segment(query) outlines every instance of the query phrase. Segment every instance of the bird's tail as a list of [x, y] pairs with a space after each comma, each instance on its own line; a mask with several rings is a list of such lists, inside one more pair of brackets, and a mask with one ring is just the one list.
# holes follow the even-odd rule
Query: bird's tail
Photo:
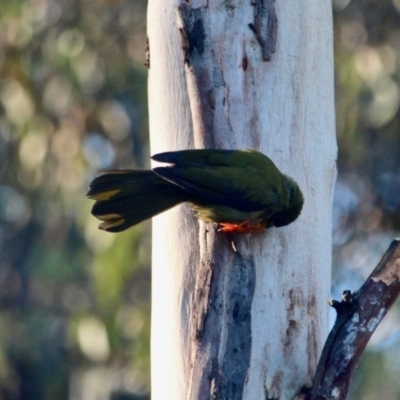
[[142, 171], [138, 170], [113, 170], [105, 173], [95, 178], [91, 183], [87, 196], [96, 201], [92, 209], [92, 214], [102, 222], [98, 228], [111, 232], [119, 232], [169, 209], [178, 204], [187, 200], [187, 195], [185, 191], [177, 186], [170, 183], [161, 178], [151, 171], [146, 170]]

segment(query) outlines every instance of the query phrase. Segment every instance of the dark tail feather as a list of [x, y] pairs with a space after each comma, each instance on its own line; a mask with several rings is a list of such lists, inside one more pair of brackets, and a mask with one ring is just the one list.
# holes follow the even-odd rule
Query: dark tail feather
[[96, 201], [92, 209], [92, 214], [102, 222], [98, 228], [111, 232], [119, 232], [124, 230], [143, 221], [169, 209], [182, 202], [187, 201], [187, 194], [180, 188], [164, 180], [151, 171], [117, 170], [104, 173], [91, 182], [87, 196]]

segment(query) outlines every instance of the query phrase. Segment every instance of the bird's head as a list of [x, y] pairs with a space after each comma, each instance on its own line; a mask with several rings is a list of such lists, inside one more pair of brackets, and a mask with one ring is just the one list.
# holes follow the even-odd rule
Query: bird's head
[[304, 198], [300, 188], [295, 181], [288, 177], [284, 177], [286, 178], [286, 182], [288, 197], [288, 204], [286, 208], [279, 212], [274, 214], [269, 218], [268, 222], [270, 226], [280, 227], [288, 225], [297, 219], [301, 212], [304, 202]]

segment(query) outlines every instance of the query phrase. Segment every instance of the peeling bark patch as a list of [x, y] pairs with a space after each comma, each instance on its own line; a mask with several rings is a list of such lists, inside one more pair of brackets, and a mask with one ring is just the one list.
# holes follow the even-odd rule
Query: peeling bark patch
[[389, 286], [390, 285], [395, 281], [400, 281], [400, 257], [399, 259], [395, 259], [392, 263], [389, 264], [388, 268], [387, 268], [376, 275], [371, 277], [371, 279], [375, 282], [383, 281], [385, 284]]
[[368, 320], [367, 329], [372, 333], [373, 333], [388, 310], [386, 308], [382, 308], [379, 312], [375, 319], [373, 317], [369, 322]]
[[[315, 320], [313, 316], [316, 315], [316, 311], [317, 301], [315, 294], [312, 294], [310, 300], [308, 304], [308, 314], [310, 321], [309, 329], [307, 337], [307, 346], [308, 352], [307, 352], [310, 356], [310, 362], [316, 359], [318, 356], [320, 349], [319, 350], [318, 339], [319, 336], [318, 331], [318, 325]], [[312, 365], [312, 370], [310, 370], [310, 376], [312, 376], [317, 365]], [[311, 365], [309, 362], [309, 366]]]
[[196, 286], [195, 296], [195, 300], [193, 303], [196, 308], [194, 311], [194, 315], [196, 319], [196, 330], [195, 337], [197, 341], [201, 340], [203, 336], [206, 320], [208, 313], [209, 302], [210, 292], [210, 288], [213, 275], [213, 271], [211, 266], [202, 268], [199, 274], [199, 279]]
[[208, 35], [210, 21], [207, 6], [201, 6], [193, 9], [191, 3], [181, 3], [177, 9], [177, 23], [180, 29], [182, 49], [188, 88], [194, 133], [194, 136], [199, 139], [198, 144], [206, 148], [215, 148], [214, 137], [214, 124], [216, 118], [213, 111], [217, 110], [225, 89], [223, 83], [221, 67], [215, 57], [215, 51]]
[[292, 344], [295, 343], [296, 338], [299, 329], [298, 324], [295, 320], [289, 318], [286, 330], [283, 344], [284, 346], [283, 350], [284, 354], [287, 359], [291, 359], [290, 358], [293, 348]]
[[244, 56], [242, 60], [242, 67], [243, 71], [246, 71], [248, 67], [248, 60], [247, 56]]
[[299, 307], [299, 296], [297, 290], [293, 288], [289, 290], [288, 295], [289, 304], [287, 308], [287, 312], [286, 316], [287, 320], [287, 326], [286, 330], [283, 344], [285, 345], [283, 350], [286, 358], [290, 358], [291, 353], [293, 350], [292, 344], [296, 342], [295, 341], [299, 328], [298, 321], [296, 317], [296, 307]]
[[207, 95], [208, 103], [211, 109], [214, 110], [215, 110], [216, 102], [214, 91], [211, 89], [209, 91]]
[[319, 336], [319, 327], [317, 322], [315, 318], [311, 318], [307, 336], [307, 354], [309, 355], [308, 362], [308, 375], [311, 380], [314, 375], [317, 367], [316, 361], [318, 358], [320, 349], [318, 340]]
[[278, 21], [275, 9], [275, 0], [252, 0], [252, 4], [255, 8], [254, 22], [249, 24], [249, 28], [253, 31], [259, 44], [261, 47], [263, 61], [270, 61], [272, 57], [272, 54], [276, 52]]
[[179, 7], [182, 17], [183, 28], [180, 30], [185, 57], [183, 58], [188, 65], [193, 54], [201, 55], [204, 53], [206, 36], [202, 16], [202, 8], [192, 9], [189, 4], [182, 3]]
[[254, 294], [255, 284], [255, 268], [254, 261], [252, 257], [245, 261], [238, 257], [233, 265], [229, 285], [234, 289], [230, 292], [228, 310], [232, 311], [228, 315], [227, 323], [229, 328], [226, 346], [226, 350], [224, 360], [222, 367], [227, 377], [229, 377], [227, 384], [224, 398], [229, 399], [242, 398], [242, 394], [250, 358], [251, 346], [251, 307]]
[[279, 400], [279, 397], [277, 397], [278, 393], [279, 393], [282, 386], [283, 373], [278, 371], [272, 378], [271, 383], [271, 384], [267, 386], [268, 385], [264, 384], [264, 390], [265, 400]]
[[217, 375], [210, 378], [215, 380], [215, 385], [213, 393], [215, 399], [221, 399], [238, 400], [242, 399], [243, 392], [250, 360], [252, 340], [251, 333], [251, 308], [255, 287], [255, 265], [252, 257], [244, 258], [237, 256], [235, 259], [228, 277], [228, 284], [229, 289], [226, 307], [226, 326], [227, 332], [225, 350], [218, 371], [214, 371]]
[[236, 7], [236, 2], [233, 0], [225, 0], [224, 3], [225, 3], [225, 7], [228, 9], [234, 10]]

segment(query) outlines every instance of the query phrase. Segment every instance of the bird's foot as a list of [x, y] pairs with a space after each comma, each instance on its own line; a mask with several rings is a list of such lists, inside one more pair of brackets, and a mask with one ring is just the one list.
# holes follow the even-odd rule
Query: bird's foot
[[266, 227], [266, 223], [264, 222], [255, 223], [251, 221], [243, 221], [245, 222], [239, 224], [225, 223], [221, 223], [219, 224], [220, 228], [219, 227], [218, 232], [229, 233], [252, 233], [261, 231], [265, 229]]

